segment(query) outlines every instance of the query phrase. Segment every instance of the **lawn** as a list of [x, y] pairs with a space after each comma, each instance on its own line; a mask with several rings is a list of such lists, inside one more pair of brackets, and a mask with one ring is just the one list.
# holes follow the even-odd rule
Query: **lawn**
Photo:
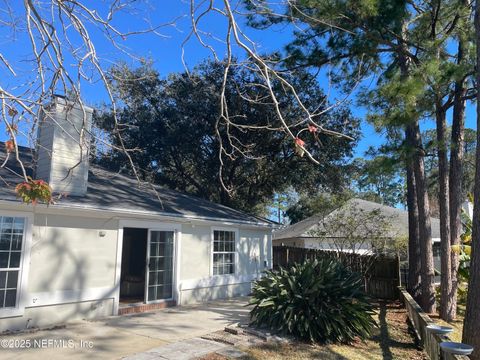
[[414, 338], [408, 329], [406, 312], [399, 302], [391, 303], [385, 303], [381, 302], [376, 305], [377, 311], [376, 319], [378, 326], [375, 330], [373, 336], [369, 339], [365, 341], [358, 341], [350, 345], [327, 345], [323, 346], [300, 343], [293, 343], [281, 345], [267, 343], [259, 346], [245, 348], [241, 349], [250, 355], [244, 359], [291, 360], [313, 359], [340, 360], [347, 359], [370, 360], [406, 359], [413, 360], [428, 359], [426, 355], [416, 347]]
[[457, 319], [449, 323], [441, 319], [438, 314], [434, 314], [430, 315], [433, 320], [440, 325], [449, 326], [453, 328], [453, 333], [449, 334], [449, 338], [453, 341], [458, 342], [462, 342], [463, 320], [464, 320], [465, 306], [461, 305], [458, 305], [457, 310]]

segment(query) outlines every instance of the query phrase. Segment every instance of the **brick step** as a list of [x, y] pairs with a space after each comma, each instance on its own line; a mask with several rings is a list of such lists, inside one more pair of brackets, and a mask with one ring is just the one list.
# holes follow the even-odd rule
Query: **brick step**
[[173, 300], [163, 302], [150, 304], [132, 304], [120, 305], [118, 312], [119, 315], [125, 315], [130, 314], [147, 312], [166, 308], [176, 306], [176, 302]]

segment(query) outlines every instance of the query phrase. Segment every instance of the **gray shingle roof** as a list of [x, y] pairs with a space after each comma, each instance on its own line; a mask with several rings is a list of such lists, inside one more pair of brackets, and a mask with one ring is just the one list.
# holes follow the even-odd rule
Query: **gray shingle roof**
[[[326, 216], [318, 215], [314, 215], [299, 222], [273, 232], [273, 240], [281, 240], [299, 238], [310, 238], [316, 236], [310, 232], [322, 231], [326, 228], [322, 225], [334, 220], [338, 215], [348, 213], [349, 209], [356, 208], [361, 209], [366, 212], [369, 212], [378, 209], [383, 216], [388, 219], [392, 219], [392, 231], [398, 235], [408, 235], [408, 212], [404, 210], [360, 199], [351, 199], [341, 207], [335, 210]], [[432, 238], [440, 238], [440, 230], [439, 219], [431, 218], [432, 230]], [[337, 235], [325, 233], [324, 237], [334, 237]], [[390, 237], [388, 233], [385, 237]]]
[[[97, 210], [132, 212], [146, 212], [154, 214], [203, 219], [221, 220], [259, 225], [272, 225], [274, 222], [196, 197], [175, 191], [159, 186], [154, 186], [144, 183], [139, 185], [136, 179], [104, 169], [97, 166], [91, 165], [89, 170], [87, 195], [80, 197], [76, 196], [64, 197], [58, 201], [58, 205], [63, 207], [82, 208]], [[22, 179], [17, 175], [22, 173], [18, 163], [12, 157], [4, 168], [0, 168], [0, 180], [3, 186], [0, 187], [0, 201], [19, 201], [14, 192], [14, 187]], [[28, 175], [32, 175], [32, 152], [30, 148], [20, 147], [20, 155], [27, 168]], [[0, 142], [0, 161], [5, 160], [4, 144]]]

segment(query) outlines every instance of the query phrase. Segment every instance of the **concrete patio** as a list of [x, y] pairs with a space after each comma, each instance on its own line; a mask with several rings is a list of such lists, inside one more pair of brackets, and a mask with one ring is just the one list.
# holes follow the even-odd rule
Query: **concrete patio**
[[[219, 330], [232, 323], [246, 323], [249, 319], [249, 310], [245, 305], [249, 299], [244, 297], [191, 306], [175, 307], [148, 313], [111, 317], [96, 321], [83, 321], [74, 323], [48, 330], [42, 330], [11, 335], [0, 335], [0, 359], [37, 359], [41, 358], [50, 360], [67, 358], [76, 359], [117, 359], [145, 352], [152, 349], [194, 338]], [[8, 347], [20, 347], [24, 348], [17, 349]]]

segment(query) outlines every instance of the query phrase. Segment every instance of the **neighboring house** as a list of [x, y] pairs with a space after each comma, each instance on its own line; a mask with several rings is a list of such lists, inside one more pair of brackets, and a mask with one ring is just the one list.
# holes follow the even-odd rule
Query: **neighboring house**
[[[82, 109], [57, 97], [52, 104], [50, 117], [42, 116], [36, 152], [26, 148], [20, 148], [21, 158], [27, 166], [27, 172], [48, 181], [56, 193], [69, 194], [52, 205], [25, 205], [17, 198], [14, 189], [22, 170], [13, 158], [0, 171], [1, 186], [0, 191], [0, 331], [46, 326], [81, 318], [92, 318], [147, 310], [175, 304], [181, 305], [234, 296], [249, 294], [252, 282], [263, 270], [272, 266], [271, 230], [274, 223], [221, 205], [160, 187], [139, 183], [135, 179], [88, 164], [88, 156], [80, 157], [80, 145], [72, 139], [78, 135], [72, 124], [79, 129], [83, 120]], [[92, 109], [87, 109], [87, 122], [91, 121]], [[6, 154], [0, 151], [0, 163], [4, 161]]]
[[[379, 219], [385, 219], [389, 226], [383, 234], [374, 233], [376, 237], [383, 240], [387, 244], [398, 238], [408, 238], [408, 211], [360, 199], [351, 199], [339, 208], [326, 215], [315, 215], [296, 223], [273, 232], [273, 246], [290, 246], [306, 248], [332, 250], [353, 251], [349, 246], [342, 246], [342, 239], [345, 235], [342, 227], [335, 224], [350, 216], [355, 219], [360, 210], [362, 214], [357, 217], [365, 219], [365, 223], [358, 224], [351, 236], [360, 240], [352, 248], [357, 253], [367, 253], [372, 252], [372, 246], [369, 240], [369, 228], [374, 229], [377, 224], [373, 223], [368, 224], [368, 216], [362, 215], [374, 212], [379, 215]], [[440, 228], [439, 219], [431, 218], [435, 268], [440, 270]]]

